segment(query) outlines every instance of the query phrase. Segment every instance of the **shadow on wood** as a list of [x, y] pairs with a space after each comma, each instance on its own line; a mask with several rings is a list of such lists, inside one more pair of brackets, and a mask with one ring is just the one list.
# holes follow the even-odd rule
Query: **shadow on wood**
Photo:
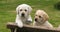
[[60, 32], [60, 30], [54, 29], [48, 29], [43, 27], [39, 27], [35, 26], [25, 25], [21, 28], [20, 28], [14, 23], [8, 23], [7, 26], [7, 28], [11, 30], [11, 32]]

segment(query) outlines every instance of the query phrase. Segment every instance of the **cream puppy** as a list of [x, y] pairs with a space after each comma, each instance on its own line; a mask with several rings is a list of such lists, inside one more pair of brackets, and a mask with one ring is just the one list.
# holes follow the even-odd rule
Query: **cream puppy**
[[23, 4], [19, 5], [16, 9], [17, 14], [16, 18], [16, 22], [18, 26], [19, 27], [23, 27], [23, 24], [30, 24], [32, 21], [31, 15], [30, 14], [32, 10], [31, 6], [30, 6], [26, 4]]
[[43, 26], [49, 28], [53, 28], [53, 27], [48, 21], [49, 15], [48, 17], [47, 13], [42, 10], [37, 10], [35, 14], [35, 18], [33, 19], [35, 19], [33, 24], [36, 26]]

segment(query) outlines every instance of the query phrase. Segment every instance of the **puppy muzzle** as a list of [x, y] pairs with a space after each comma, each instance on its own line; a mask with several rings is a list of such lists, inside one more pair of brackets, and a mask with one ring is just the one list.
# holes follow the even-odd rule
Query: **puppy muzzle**
[[23, 13], [20, 15], [23, 17], [25, 17], [25, 14]]
[[37, 21], [37, 18], [35, 18], [35, 21]]

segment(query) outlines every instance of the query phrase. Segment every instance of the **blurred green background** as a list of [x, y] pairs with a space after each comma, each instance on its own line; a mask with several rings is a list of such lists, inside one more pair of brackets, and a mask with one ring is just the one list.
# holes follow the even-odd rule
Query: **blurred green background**
[[6, 23], [9, 22], [15, 22], [16, 14], [16, 7], [21, 4], [25, 4], [23, 3], [30, 5], [33, 9], [31, 15], [34, 20], [34, 14], [37, 9], [41, 9], [46, 11], [45, 12], [49, 15], [50, 19], [49, 17], [49, 21], [54, 27], [58, 27], [56, 26], [60, 25], [60, 11], [54, 8], [54, 4], [55, 4], [60, 1], [60, 0], [0, 0], [0, 32], [10, 32], [10, 30], [6, 28]]

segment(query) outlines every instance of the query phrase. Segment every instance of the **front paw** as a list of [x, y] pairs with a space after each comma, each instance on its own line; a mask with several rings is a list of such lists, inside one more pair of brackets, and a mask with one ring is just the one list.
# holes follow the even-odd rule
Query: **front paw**
[[27, 21], [28, 23], [32, 23], [32, 19], [28, 19]]
[[21, 24], [17, 24], [18, 26], [18, 27], [22, 28], [23, 26], [23, 24], [19, 23]]
[[29, 20], [26, 22], [31, 23], [33, 22]]
[[26, 24], [31, 24], [33, 22], [29, 20], [28, 21], [27, 19]]

